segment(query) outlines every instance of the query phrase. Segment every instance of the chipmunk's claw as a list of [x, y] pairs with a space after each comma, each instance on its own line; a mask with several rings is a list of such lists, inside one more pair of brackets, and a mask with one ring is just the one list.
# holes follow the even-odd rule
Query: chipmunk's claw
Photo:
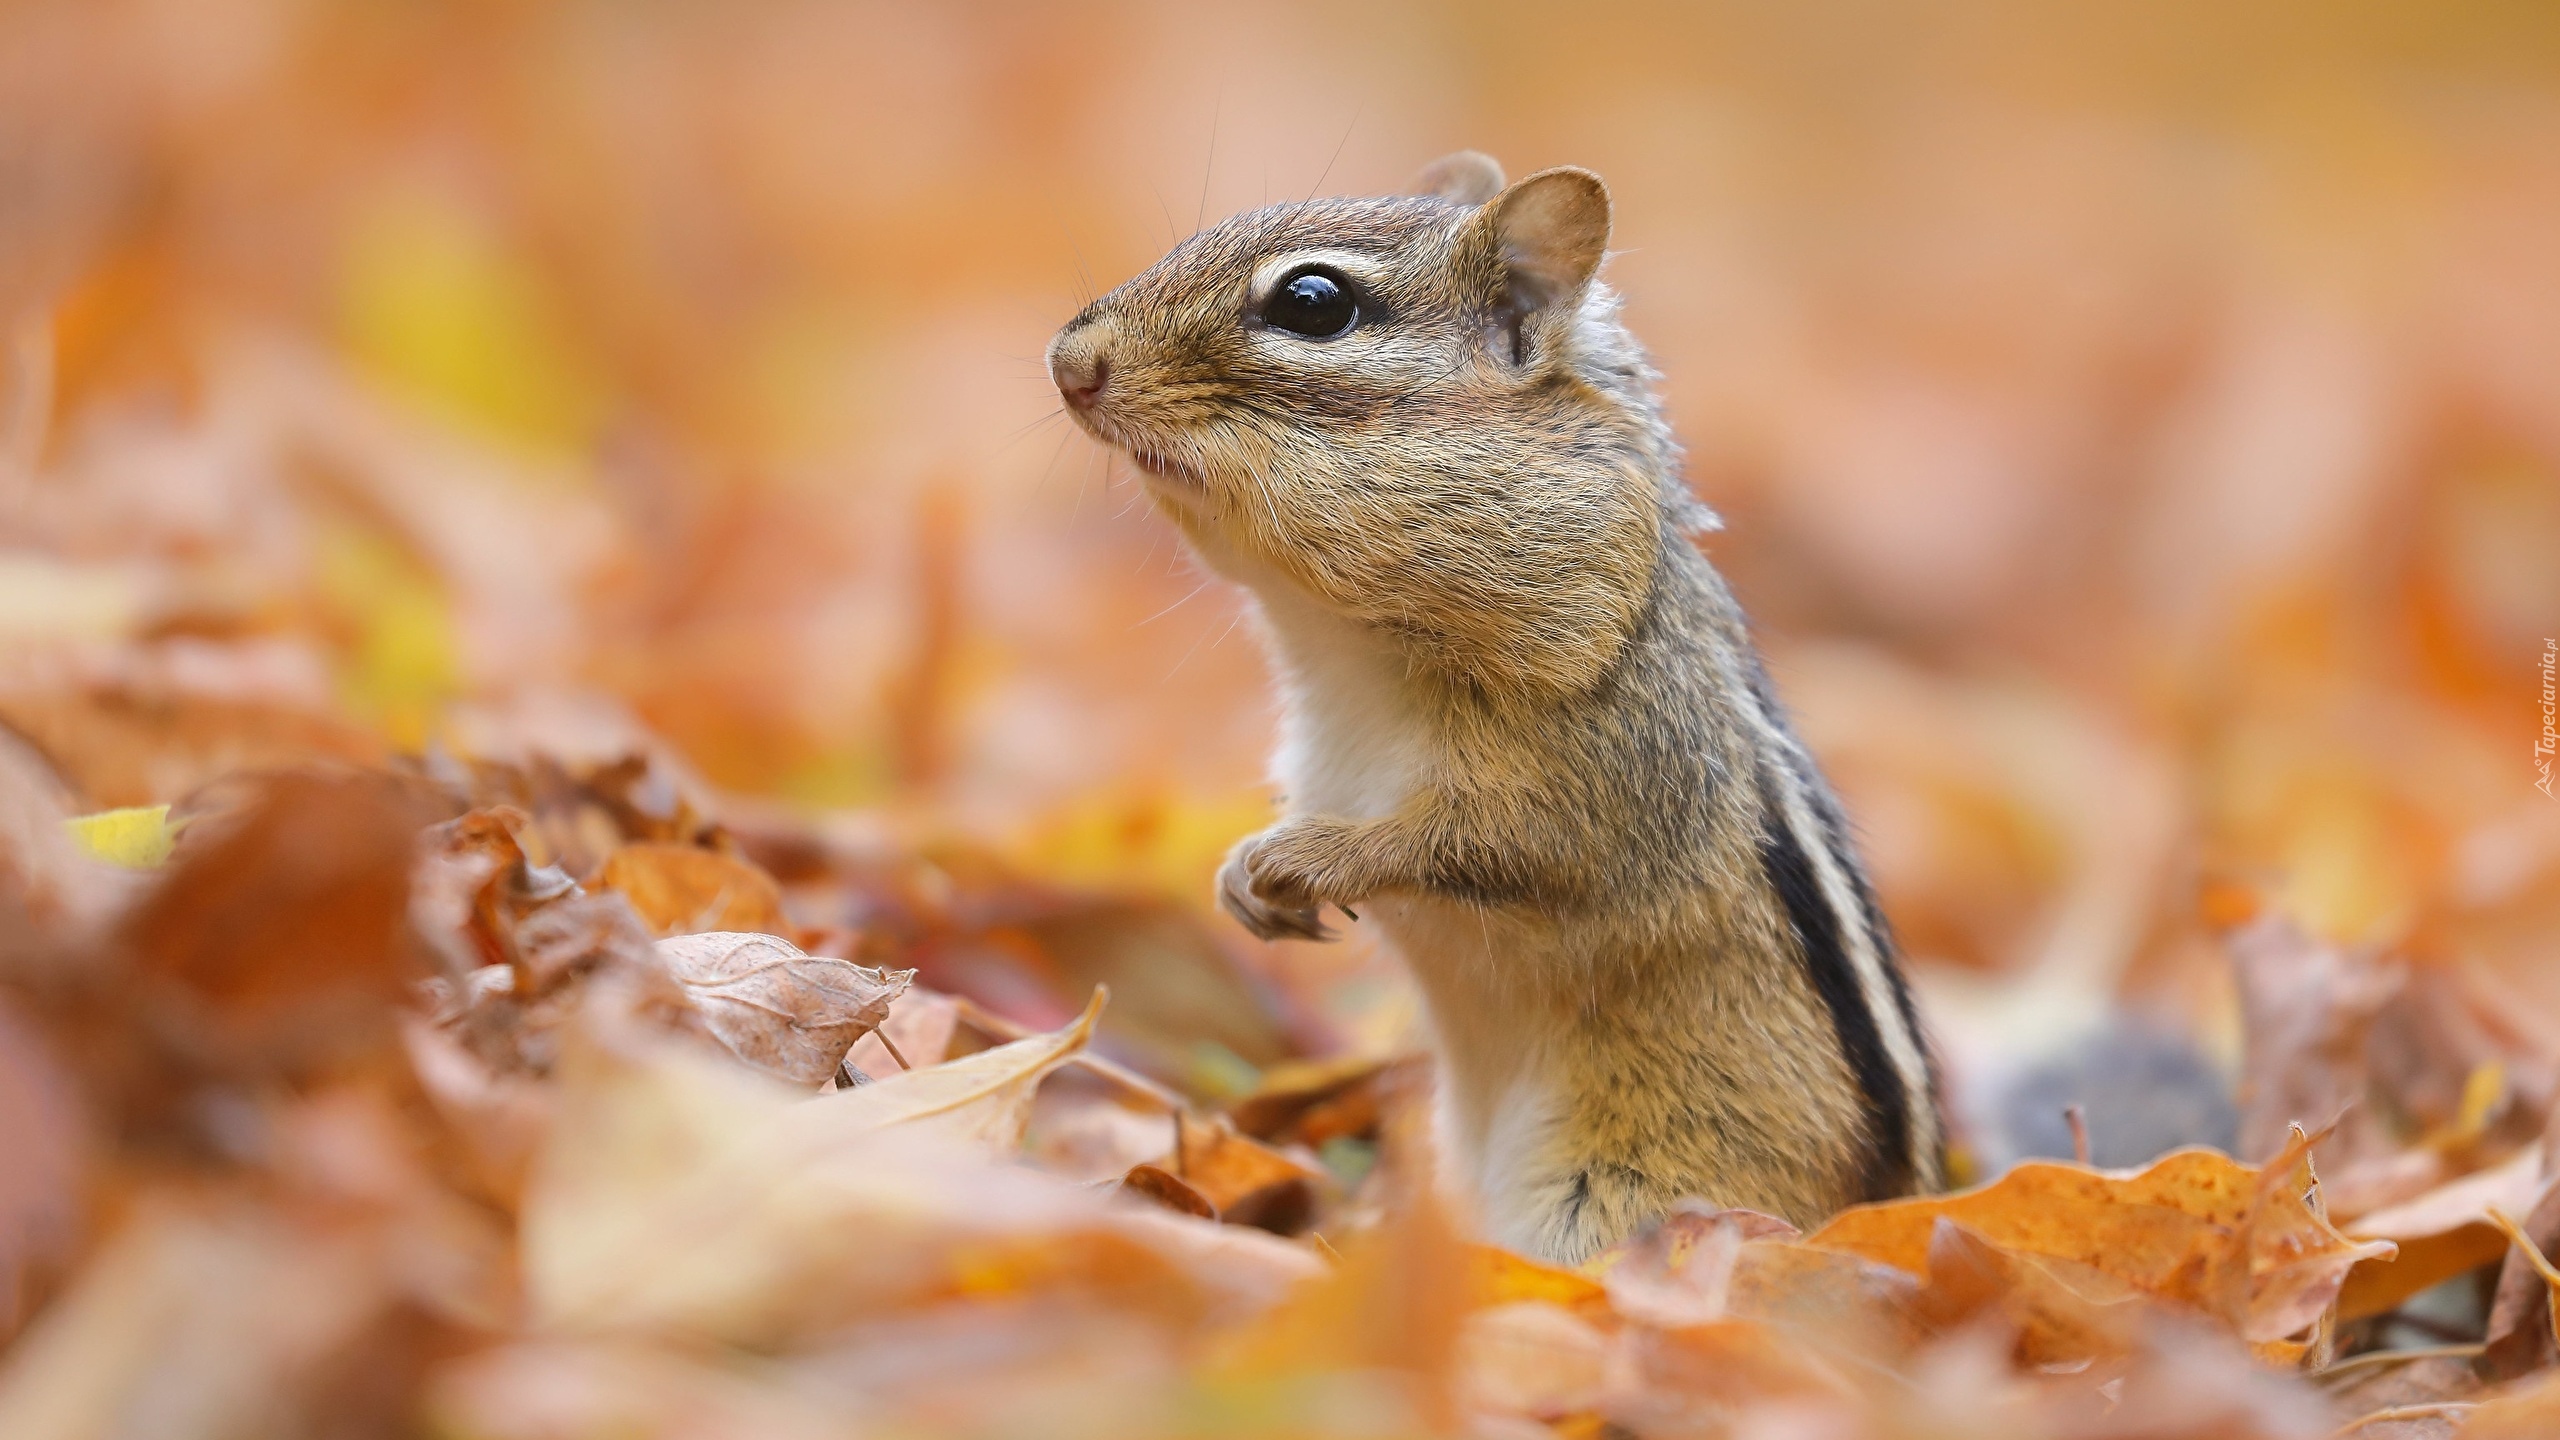
[[1219, 905], [1259, 938], [1266, 940], [1287, 939], [1331, 941], [1336, 934], [1321, 921], [1320, 906], [1303, 880], [1270, 863], [1267, 842], [1276, 831], [1267, 831], [1241, 840], [1222, 866], [1217, 881]]

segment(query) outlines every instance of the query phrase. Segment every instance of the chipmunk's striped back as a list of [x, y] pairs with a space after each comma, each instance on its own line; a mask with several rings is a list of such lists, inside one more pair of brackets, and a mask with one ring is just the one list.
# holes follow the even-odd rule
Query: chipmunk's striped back
[[1852, 846], [1840, 810], [1803, 745], [1785, 723], [1762, 666], [1754, 665], [1749, 712], [1764, 748], [1762, 870], [1785, 908], [1795, 945], [1828, 1014], [1865, 1102], [1873, 1135], [1864, 1191], [1871, 1200], [1936, 1188], [1943, 1183], [1943, 1140], [1936, 1074], [1905, 979], [1896, 963], [1890, 932]]

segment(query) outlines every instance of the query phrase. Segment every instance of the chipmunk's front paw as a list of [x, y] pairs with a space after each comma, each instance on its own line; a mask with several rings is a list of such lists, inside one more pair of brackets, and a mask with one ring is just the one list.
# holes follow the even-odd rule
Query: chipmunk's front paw
[[1231, 851], [1218, 875], [1218, 897], [1222, 907], [1260, 938], [1334, 939], [1319, 917], [1319, 906], [1329, 901], [1338, 904], [1357, 897], [1332, 894], [1330, 861], [1343, 844], [1338, 825], [1326, 821], [1290, 820], [1241, 840]]

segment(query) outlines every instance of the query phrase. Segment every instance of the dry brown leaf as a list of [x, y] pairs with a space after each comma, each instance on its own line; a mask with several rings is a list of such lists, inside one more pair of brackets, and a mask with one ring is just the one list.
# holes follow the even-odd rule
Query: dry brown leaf
[[[1472, 1308], [1474, 1269], [1465, 1245], [1424, 1177], [1411, 1172], [1416, 1148], [1392, 1130], [1382, 1175], [1394, 1199], [1380, 1224], [1343, 1240], [1339, 1264], [1321, 1280], [1300, 1286], [1280, 1305], [1249, 1327], [1222, 1340], [1203, 1372], [1215, 1382], [1258, 1389], [1283, 1376], [1373, 1372], [1393, 1387], [1381, 1400], [1396, 1423], [1383, 1422], [1383, 1433], [1436, 1433], [1450, 1429], [1456, 1402], [1449, 1386], [1465, 1317]], [[1242, 1227], [1222, 1226], [1227, 1233], [1255, 1235]]]
[[881, 1025], [916, 973], [912, 970], [883, 970], [826, 957], [808, 956], [790, 943], [768, 934], [707, 933], [675, 936], [656, 942], [656, 954], [715, 1036], [744, 1062], [791, 1082], [815, 1089], [835, 1075], [857, 1038]]
[[1705, 1401], [1710, 1413], [1753, 1404], [1800, 1402], [1849, 1397], [1856, 1388], [1820, 1351], [1805, 1345], [1792, 1334], [1755, 1321], [1732, 1318], [1640, 1333], [1631, 1347], [1638, 1374], [1651, 1400]]
[[2378, 1016], [2407, 983], [2406, 968], [2314, 938], [2280, 915], [2267, 914], [2228, 936], [2225, 943], [2238, 984], [2243, 1032], [2249, 1038], [2239, 1090], [2241, 1106], [2240, 1153], [2270, 1155], [2284, 1144], [2290, 1127], [2339, 1126], [2321, 1148], [2324, 1165], [2335, 1169], [2397, 1148], [2365, 1101], [2371, 1081], [2368, 1042]]
[[[1094, 1011], [1044, 1042], [1047, 1054], [989, 1052], [834, 1096], [810, 1097], [699, 1048], [671, 1042], [605, 1042], [581, 1025], [561, 1067], [560, 1112], [526, 1195], [521, 1229], [528, 1300], [536, 1323], [554, 1332], [653, 1332], [767, 1345], [824, 1332], [858, 1318], [956, 1293], [1059, 1291], [1112, 1295], [1112, 1304], [1177, 1324], [1266, 1304], [1313, 1269], [1309, 1258], [1220, 1242], [1221, 1227], [1112, 1203], [1107, 1197], [988, 1155], [989, 1118], [1013, 1103], [1004, 1094], [1082, 1043]], [[907, 1089], [885, 1107], [863, 1101]]]
[[2464, 1421], [2458, 1433], [2460, 1440], [2549, 1440], [2560, 1433], [2560, 1375], [2546, 1375], [2531, 1384], [2480, 1402]]
[[782, 908], [780, 889], [772, 877], [748, 861], [691, 845], [645, 842], [624, 845], [606, 860], [593, 881], [596, 888], [623, 894], [653, 932], [662, 936], [712, 932], [754, 932], [780, 936], [792, 933]]
[[1067, 1066], [1054, 1073], [1037, 1091], [1022, 1154], [1026, 1161], [1051, 1174], [1085, 1183], [1103, 1183], [1122, 1177], [1135, 1165], [1156, 1164], [1173, 1173], [1176, 1125], [1175, 1113], [1161, 1110], [1081, 1067]]
[[866, 1075], [877, 1079], [909, 1069], [933, 1066], [947, 1059], [959, 1021], [959, 1003], [951, 996], [911, 984], [893, 1006], [885, 1023], [858, 1039], [846, 1058], [848, 1063]]
[[1336, 1137], [1366, 1138], [1377, 1131], [1386, 1090], [1414, 1072], [1420, 1063], [1416, 1057], [1384, 1060], [1352, 1056], [1332, 1060], [1287, 1062], [1265, 1069], [1254, 1092], [1229, 1106], [1228, 1115], [1243, 1134], [1274, 1143], [1286, 1141], [1317, 1147]]
[[2356, 1261], [2388, 1253], [2388, 1242], [2352, 1242], [2326, 1223], [2311, 1205], [2307, 1166], [2299, 1141], [2263, 1171], [2207, 1151], [2178, 1152], [2132, 1175], [2107, 1174], [2060, 1163], [2028, 1162], [1987, 1187], [1964, 1194], [1876, 1204], [1848, 1211], [1808, 1238], [1808, 1244], [1857, 1253], [1926, 1277], [1938, 1219], [1952, 1218], [1994, 1247], [2020, 1255], [2069, 1262], [2112, 1277], [2159, 1301], [2213, 1317], [2255, 1346], [2280, 1348], [2323, 1316]]
[[1729, 1316], [1729, 1288], [1737, 1262], [1751, 1233], [1793, 1235], [1792, 1227], [1752, 1212], [1725, 1212], [1686, 1208], [1595, 1259], [1592, 1267], [1600, 1274], [1614, 1310], [1631, 1319], [1664, 1328], [1713, 1323]]
[[483, 1351], [439, 1372], [427, 1397], [427, 1411], [442, 1431], [496, 1440], [557, 1440], [564, 1436], [610, 1435], [635, 1440], [850, 1440], [858, 1433], [834, 1398], [773, 1384], [768, 1377], [724, 1367], [682, 1348], [609, 1340], [535, 1340]]
[[1573, 1309], [1537, 1300], [1511, 1300], [1474, 1311], [1462, 1323], [1456, 1360], [1458, 1399], [1467, 1409], [1544, 1420], [1602, 1408], [1615, 1392], [1633, 1383], [1634, 1375], [1614, 1339]]
[[[497, 1071], [438, 1027], [414, 1016], [401, 1021], [401, 1035], [421, 1089], [458, 1138], [467, 1161], [456, 1179], [509, 1211], [519, 1202], [531, 1163], [545, 1139], [553, 1113], [553, 1093], [520, 1071]], [[504, 967], [489, 967], [503, 977]]]
[[1156, 1165], [1143, 1163], [1131, 1167], [1123, 1177], [1121, 1188], [1126, 1192], [1156, 1203], [1173, 1212], [1211, 1221], [1220, 1219], [1216, 1207], [1197, 1190], [1174, 1174]]
[[326, 697], [237, 695], [159, 676], [137, 675], [67, 689], [0, 691], [0, 723], [24, 736], [85, 799], [84, 809], [161, 804], [226, 775], [322, 760], [369, 766], [383, 763], [389, 751], [380, 738], [328, 712]]
[[309, 1423], [309, 1379], [392, 1304], [394, 1286], [381, 1247], [247, 1205], [187, 1206], [161, 1204], [134, 1216], [81, 1273], [78, 1283], [31, 1326], [0, 1362], [0, 1432], [18, 1440], [79, 1440], [99, 1436], [206, 1437], [291, 1432]]
[[906, 1072], [814, 1102], [835, 1112], [829, 1123], [851, 1128], [920, 1127], [1008, 1152], [1020, 1146], [1039, 1082], [1053, 1069], [1076, 1055], [1088, 1044], [1108, 996], [1098, 988], [1080, 1016], [1064, 1029], [1023, 1039], [927, 1068]]
[[[1184, 1098], [1177, 1092], [1109, 1058], [1087, 1049], [1071, 1056], [1071, 1063], [1118, 1088], [1131, 1103], [1154, 1107], [1169, 1115], [1187, 1108]], [[997, 1014], [965, 996], [951, 996], [957, 1026], [980, 1038], [1006, 1042], [1035, 1038], [1041, 1031]]]
[[2348, 1321], [2386, 1312], [2420, 1291], [2449, 1278], [2495, 1262], [2505, 1251], [2508, 1243], [2487, 1217], [2494, 1208], [2520, 1214], [2530, 1209], [2541, 1188], [2541, 1153], [2539, 1145], [2523, 1150], [2503, 1164], [2444, 1184], [2413, 1200], [2364, 1214], [2342, 1228], [2354, 1238], [2393, 1241], [2397, 1254], [2359, 1262], [2339, 1294], [2338, 1319]]
[[1204, 1118], [1183, 1111], [1177, 1118], [1175, 1173], [1212, 1203], [1225, 1220], [1285, 1234], [1298, 1233], [1312, 1220], [1321, 1188], [1330, 1182], [1324, 1172], [1241, 1134], [1224, 1117]]
[[135, 968], [135, 991], [126, 997], [158, 1045], [223, 1071], [282, 1070], [337, 1063], [391, 1049], [393, 1012], [420, 976], [405, 930], [410, 863], [419, 829], [433, 816], [420, 796], [385, 777], [293, 772], [250, 785], [237, 812], [192, 825], [162, 879], [127, 916], [122, 930]]
[[[2490, 1379], [2511, 1380], [2560, 1362], [2560, 1341], [2554, 1341], [2555, 1315], [2560, 1313], [2546, 1285], [2519, 1248], [2509, 1252], [2501, 1270], [2488, 1319], [2481, 1370]], [[2533, 1204], [2522, 1208], [2524, 1231], [2547, 1256], [2560, 1253], [2560, 1154], [2560, 1107], [2554, 1107], [2540, 1143], [2545, 1159], [2544, 1184]]]

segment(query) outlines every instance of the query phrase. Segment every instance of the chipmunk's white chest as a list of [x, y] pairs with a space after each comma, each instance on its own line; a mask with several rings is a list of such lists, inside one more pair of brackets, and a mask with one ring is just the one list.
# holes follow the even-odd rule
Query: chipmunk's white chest
[[1364, 819], [1391, 814], [1428, 774], [1433, 764], [1434, 730], [1432, 713], [1402, 659], [1351, 622], [1288, 590], [1256, 589], [1281, 693], [1280, 734], [1270, 770], [1290, 812]]

